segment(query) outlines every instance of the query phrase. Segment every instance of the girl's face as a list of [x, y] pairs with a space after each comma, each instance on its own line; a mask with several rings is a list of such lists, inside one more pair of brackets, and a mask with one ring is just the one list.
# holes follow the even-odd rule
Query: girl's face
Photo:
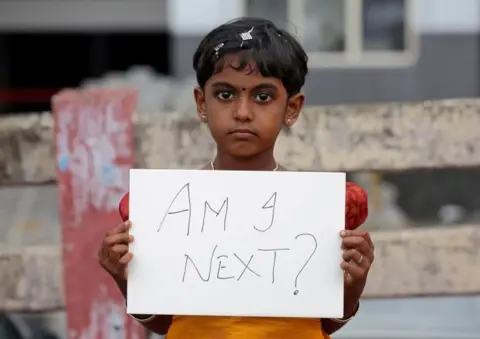
[[289, 98], [280, 79], [263, 77], [256, 69], [256, 65], [252, 64], [239, 71], [234, 69], [238, 64], [234, 56], [230, 56], [222, 70], [211, 77], [207, 82], [203, 91], [199, 88], [195, 89], [194, 94], [200, 119], [207, 124], [220, 152], [225, 152], [233, 158], [242, 159], [252, 158], [268, 151], [272, 151], [277, 137], [283, 125], [290, 126], [295, 123], [303, 106], [304, 100], [304, 94], [298, 94]]

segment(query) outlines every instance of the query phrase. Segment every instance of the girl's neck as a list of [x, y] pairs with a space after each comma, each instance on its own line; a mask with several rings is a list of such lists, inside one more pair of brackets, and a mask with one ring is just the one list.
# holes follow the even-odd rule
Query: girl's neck
[[253, 158], [242, 159], [234, 158], [226, 154], [218, 152], [213, 162], [214, 169], [219, 170], [247, 170], [270, 171], [274, 170], [278, 166], [273, 156], [273, 152], [266, 152]]

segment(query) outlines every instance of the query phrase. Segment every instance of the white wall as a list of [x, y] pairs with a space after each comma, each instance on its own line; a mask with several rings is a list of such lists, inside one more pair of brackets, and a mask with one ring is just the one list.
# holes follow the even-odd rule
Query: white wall
[[[411, 0], [414, 29], [421, 33], [475, 33], [480, 31], [480, 0]], [[201, 35], [206, 33], [217, 25], [236, 17], [244, 15], [244, 0], [168, 0], [168, 26], [175, 34], [182, 35]]]
[[130, 30], [141, 29], [152, 29], [164, 30], [166, 26], [166, 4], [168, 0], [0, 0], [0, 30], [72, 30], [107, 29], [111, 30], [126, 29]]
[[476, 33], [480, 31], [480, 0], [412, 0], [414, 20], [415, 25], [419, 32], [426, 33], [435, 33], [439, 34], [446, 33]]
[[[217, 25], [236, 17], [244, 15], [244, 0], [63, 0], [0, 0], [0, 30], [7, 29], [83, 30], [94, 29], [163, 29], [168, 28], [177, 35], [203, 35]], [[414, 28], [419, 32], [432, 33], [474, 33], [480, 31], [480, 0], [412, 0]]]
[[167, 8], [167, 19], [169, 30], [173, 32], [177, 35], [202, 35], [208, 32], [216, 26], [234, 18], [242, 15], [243, 9], [243, 0], [168, 0]]

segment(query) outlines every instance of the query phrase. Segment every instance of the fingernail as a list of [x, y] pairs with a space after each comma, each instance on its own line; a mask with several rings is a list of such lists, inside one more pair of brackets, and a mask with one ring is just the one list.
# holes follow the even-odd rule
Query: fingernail
[[347, 232], [343, 230], [340, 232], [340, 236], [343, 237], [345, 237], [347, 233], [345, 233]]
[[130, 227], [132, 225], [131, 221], [126, 221], [125, 225], [126, 223], [126, 226]]

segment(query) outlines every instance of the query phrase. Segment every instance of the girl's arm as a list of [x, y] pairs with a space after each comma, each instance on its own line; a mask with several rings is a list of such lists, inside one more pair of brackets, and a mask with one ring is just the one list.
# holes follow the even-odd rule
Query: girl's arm
[[[172, 321], [172, 315], [133, 315], [131, 316], [140, 323], [146, 328], [151, 331], [157, 334], [165, 335], [167, 333]], [[119, 204], [119, 212], [123, 221], [129, 220], [129, 193], [127, 192], [121, 200]], [[127, 280], [120, 280], [114, 279], [117, 285], [122, 294], [126, 300], [127, 292]]]
[[[137, 320], [140, 324], [150, 331], [162, 335], [166, 335], [170, 326], [172, 322], [172, 315], [132, 315], [133, 318]], [[122, 294], [126, 300], [127, 290], [127, 284], [126, 280], [119, 281], [115, 280], [116, 283]]]
[[350, 306], [345, 308], [345, 312], [348, 316], [341, 319], [330, 319], [326, 318], [321, 320], [322, 324], [322, 330], [326, 333], [330, 335], [334, 333], [340, 329], [348, 323], [357, 314], [359, 307], [359, 301], [353, 302], [349, 302], [347, 299], [345, 305], [356, 305], [352, 307]]
[[172, 321], [172, 316], [170, 315], [155, 315], [150, 321], [149, 318], [143, 319], [139, 316], [133, 316], [134, 318], [138, 320], [140, 324], [150, 331], [157, 334], [162, 335], [166, 335], [168, 331]]

